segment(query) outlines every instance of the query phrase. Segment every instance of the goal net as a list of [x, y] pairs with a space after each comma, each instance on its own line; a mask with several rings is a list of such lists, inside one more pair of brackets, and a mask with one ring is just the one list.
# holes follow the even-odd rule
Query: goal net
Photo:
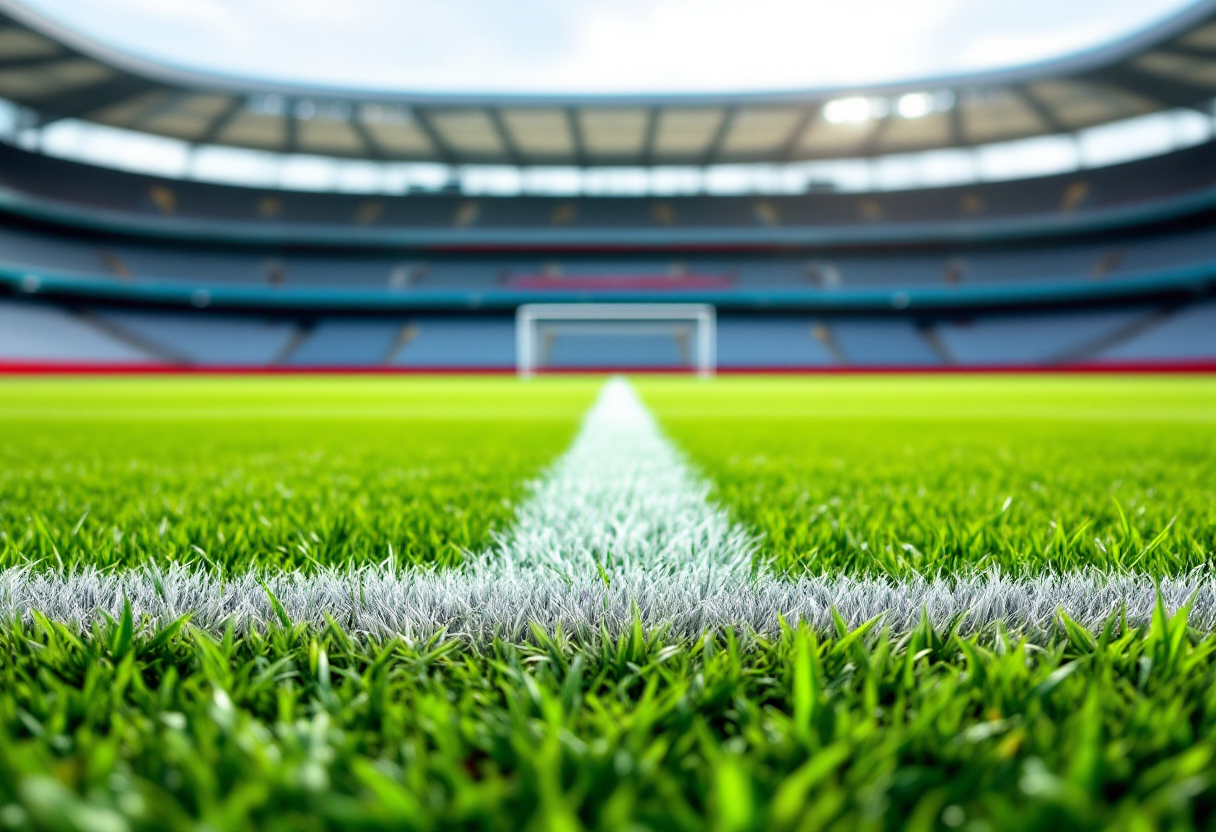
[[716, 364], [716, 317], [714, 307], [707, 304], [633, 304], [595, 303], [591, 304], [528, 304], [518, 307], [516, 321], [516, 359], [519, 376], [528, 377], [545, 370], [661, 370], [686, 369], [703, 376], [713, 375]]

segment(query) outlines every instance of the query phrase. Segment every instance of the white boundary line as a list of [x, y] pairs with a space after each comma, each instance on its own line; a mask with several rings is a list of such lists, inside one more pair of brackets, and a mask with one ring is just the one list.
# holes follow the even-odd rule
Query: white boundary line
[[614, 377], [605, 384], [596, 402], [586, 416], [579, 435], [518, 510], [513, 528], [485, 555], [473, 560], [466, 571], [476, 574], [556, 573], [568, 578], [586, 574], [597, 575], [600, 569], [613, 575], [635, 570], [651, 574], [707, 569], [750, 572], [758, 541], [707, 500], [710, 486], [692, 470], [678, 450], [664, 436], [627, 381]]
[[296, 572], [256, 572], [226, 579], [176, 566], [162, 572], [149, 568], [117, 573], [90, 569], [58, 574], [9, 569], [0, 576], [0, 617], [30, 620], [33, 609], [53, 620], [87, 626], [107, 615], [117, 619], [129, 598], [136, 617], [162, 625], [188, 613], [194, 626], [218, 632], [231, 620], [240, 631], [274, 625], [279, 619], [267, 592], [272, 593], [292, 622], [324, 627], [329, 620], [350, 633], [423, 639], [440, 633], [482, 642], [494, 637], [527, 641], [532, 623], [552, 634], [558, 630], [575, 639], [594, 641], [605, 631], [611, 638], [628, 631], [637, 617], [647, 629], [665, 629], [674, 636], [694, 638], [730, 626], [772, 637], [779, 632], [781, 619], [830, 630], [833, 626], [832, 608], [852, 627], [877, 616], [896, 633], [915, 627], [925, 615], [935, 627], [960, 621], [960, 632], [978, 632], [1000, 621], [1012, 631], [1040, 632], [1057, 627], [1061, 611], [1085, 626], [1096, 627], [1122, 611], [1133, 626], [1150, 621], [1159, 592], [1168, 614], [1191, 602], [1190, 626], [1216, 632], [1216, 580], [1196, 575], [1155, 581], [1145, 574], [1114, 576], [1096, 572], [1016, 578], [989, 573], [955, 579], [816, 577], [789, 582], [763, 575], [750, 580], [736, 573], [714, 571], [651, 573], [631, 569], [602, 580], [598, 575], [518, 574], [506, 576], [461, 571], [397, 573], [375, 568], [307, 574]]

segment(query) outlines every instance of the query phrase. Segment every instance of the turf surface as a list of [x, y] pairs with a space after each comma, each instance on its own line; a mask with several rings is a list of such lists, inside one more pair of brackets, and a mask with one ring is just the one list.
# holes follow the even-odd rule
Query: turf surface
[[762, 554], [784, 571], [821, 574], [951, 574], [990, 567], [1014, 575], [1095, 567], [1173, 576], [1210, 563], [1216, 549], [1216, 384], [1207, 378], [958, 377], [854, 379], [720, 379], [710, 386], [684, 380], [648, 380], [637, 386], [671, 435], [716, 484], [714, 498], [766, 538]]
[[[0, 827], [16, 829], [713, 829], [725, 832], [766, 829], [1211, 829], [1216, 822], [1216, 637], [1187, 628], [1186, 615], [1160, 610], [1148, 627], [1130, 627], [1116, 617], [1092, 632], [1062, 619], [1057, 632], [1028, 639], [995, 631], [967, 638], [925, 625], [897, 637], [875, 625], [787, 631], [770, 641], [728, 631], [685, 642], [635, 628], [620, 638], [576, 643], [538, 633], [521, 645], [362, 639], [335, 627], [208, 635], [184, 620], [160, 630], [124, 615], [89, 632], [39, 619], [0, 626]], [[218, 380], [0, 384], [0, 519], [4, 564], [133, 564], [178, 557], [205, 569], [382, 562], [391, 544], [400, 562], [451, 563], [508, 523], [524, 483], [565, 448], [597, 385], [590, 381]], [[1151, 574], [1206, 567], [1212, 556], [1216, 385], [1203, 379], [874, 379], [637, 383], [666, 430], [715, 482], [715, 498], [767, 539], [761, 555], [792, 571], [906, 574], [913, 570], [1128, 568]]]
[[276, 379], [0, 381], [0, 566], [34, 562], [43, 567], [180, 562], [236, 571], [258, 566], [360, 565], [395, 557], [399, 563], [451, 563], [487, 544], [489, 531], [510, 522], [513, 502], [524, 485], [568, 445], [599, 384], [590, 380], [523, 386], [511, 380]]
[[132, 637], [132, 624], [121, 620], [82, 639], [72, 629], [43, 624], [0, 631], [0, 823], [15, 829], [322, 829], [653, 830], [1114, 829], [1208, 829], [1216, 818], [1214, 638], [1188, 635], [1184, 620], [1161, 617], [1146, 631], [1074, 633], [1044, 647], [1002, 637], [986, 644], [920, 629], [899, 640], [875, 632], [789, 632], [773, 642], [742, 644], [729, 635], [676, 645], [638, 633], [583, 650], [543, 637], [526, 646], [354, 642], [336, 630], [317, 634], [278, 631], [262, 637], [212, 639], [187, 627]]

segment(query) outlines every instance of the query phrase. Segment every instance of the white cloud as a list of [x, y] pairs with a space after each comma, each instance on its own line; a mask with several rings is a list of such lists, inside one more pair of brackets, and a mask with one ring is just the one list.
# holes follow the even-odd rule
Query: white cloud
[[45, 6], [59, 17], [87, 33], [119, 30], [129, 39], [137, 41], [162, 29], [168, 29], [183, 35], [187, 33], [199, 43], [234, 47], [249, 43], [255, 35], [236, 9], [215, 0], [110, 0], [104, 5], [87, 0], [70, 5], [56, 2], [26, 4], [38, 8]]
[[[1189, 4], [1192, 0], [1158, 0], [1141, 4], [1109, 3], [1102, 11], [1077, 20], [1057, 19], [1051, 28], [1027, 26], [977, 32], [964, 43], [956, 56], [960, 69], [977, 69], [1042, 60], [1109, 42], [1136, 31], [1158, 19], [1166, 12], [1179, 10]], [[1052, 7], [1058, 0], [1022, 0], [1029, 6], [1038, 6], [1037, 13], [1051, 20]]]

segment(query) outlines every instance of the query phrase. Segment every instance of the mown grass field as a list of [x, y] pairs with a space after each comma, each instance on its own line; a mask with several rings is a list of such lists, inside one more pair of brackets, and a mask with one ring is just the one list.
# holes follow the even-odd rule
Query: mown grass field
[[886, 378], [845, 377], [813, 381], [726, 378], [707, 386], [681, 380], [649, 381], [637, 385], [670, 434], [717, 485], [714, 498], [766, 537], [765, 554], [782, 570], [900, 575], [997, 568], [1011, 575], [1092, 567], [1178, 574], [1210, 563], [1216, 538], [1216, 385], [1206, 379], [1070, 377]]
[[[413, 643], [286, 626], [248, 635], [200, 632], [187, 621], [154, 630], [124, 616], [89, 631], [35, 617], [0, 629], [0, 827], [15, 829], [719, 829], [1209, 829], [1216, 822], [1216, 639], [1162, 609], [1147, 628], [1126, 627], [1117, 617], [1094, 633], [1063, 621], [1056, 635], [1031, 639], [998, 630], [969, 638], [928, 626], [893, 635], [879, 621], [857, 630], [792, 628], [769, 642], [743, 633], [711, 633], [690, 644], [636, 629], [619, 639], [587, 645], [539, 633], [528, 644]], [[52, 570], [93, 563], [116, 569], [172, 559], [209, 570], [377, 563], [452, 565], [508, 524], [526, 483], [567, 446], [598, 387], [594, 380], [208, 380], [0, 382], [0, 554], [3, 566]], [[713, 482], [714, 498], [764, 539], [760, 557], [783, 571], [884, 573], [1100, 568], [1161, 574], [1209, 568], [1216, 535], [1216, 384], [1206, 379], [851, 379], [640, 380], [635, 385], [668, 432]]]
[[487, 544], [490, 530], [510, 522], [511, 506], [527, 482], [567, 446], [597, 391], [597, 382], [583, 381], [526, 390], [514, 381], [470, 380], [249, 379], [159, 379], [5, 382], [0, 389], [0, 566], [34, 561], [44, 566], [83, 564], [126, 566], [150, 562], [198, 563], [226, 570], [263, 566], [351, 565], [396, 558], [399, 562], [449, 564]]

